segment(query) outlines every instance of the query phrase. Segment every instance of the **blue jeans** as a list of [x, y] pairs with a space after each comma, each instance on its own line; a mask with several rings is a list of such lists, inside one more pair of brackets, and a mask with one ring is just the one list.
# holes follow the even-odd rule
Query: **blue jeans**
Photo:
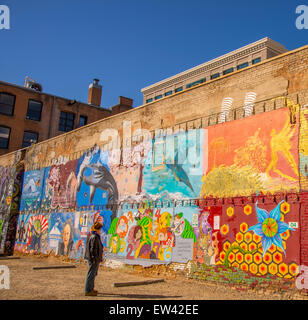
[[100, 264], [98, 260], [98, 262], [94, 262], [88, 261], [89, 267], [88, 273], [87, 273], [85, 289], [85, 293], [88, 293], [94, 290], [94, 281], [98, 271], [99, 265]]

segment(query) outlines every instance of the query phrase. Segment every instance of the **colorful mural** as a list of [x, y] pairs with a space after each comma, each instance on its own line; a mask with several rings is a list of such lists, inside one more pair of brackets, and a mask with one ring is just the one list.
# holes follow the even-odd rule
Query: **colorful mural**
[[21, 152], [16, 152], [14, 156], [13, 162], [11, 166], [5, 167], [0, 166], [0, 253], [12, 254], [14, 250], [16, 228], [18, 217], [21, 193], [23, 178], [23, 165], [21, 164], [22, 156]]
[[204, 172], [203, 183], [200, 196], [204, 197], [211, 196], [218, 197], [247, 196], [251, 194], [263, 194], [290, 191], [299, 191], [298, 152], [298, 121], [294, 124], [290, 122], [290, 111], [286, 108], [260, 114], [236, 121], [214, 126], [208, 129], [208, 171]]
[[76, 200], [77, 182], [76, 173], [78, 160], [73, 160], [61, 165], [57, 165], [45, 168], [45, 177], [42, 200], [43, 202], [42, 204], [46, 209], [49, 208], [53, 209], [58, 208], [64, 208], [64, 209], [76, 207]]
[[308, 190], [308, 111], [307, 106], [300, 110], [300, 128], [301, 132], [299, 142], [300, 171], [300, 180], [301, 190]]
[[102, 206], [107, 204], [112, 206], [112, 219], [117, 215], [118, 201], [118, 191], [116, 182], [108, 167], [108, 152], [102, 152], [99, 147], [95, 146], [84, 154], [82, 158], [79, 159], [76, 191], [77, 189], [77, 206], [80, 207], [92, 205], [97, 205]]
[[222, 246], [221, 243], [220, 222], [222, 213], [222, 207], [213, 206], [211, 207], [201, 207], [200, 214], [196, 215], [194, 227], [196, 238], [195, 250], [194, 255], [194, 261], [195, 261], [201, 264], [210, 265], [216, 265], [216, 263], [219, 259], [219, 255]]
[[203, 171], [203, 130], [197, 129], [191, 135], [187, 132], [180, 132], [176, 135], [166, 136], [162, 139], [154, 140], [152, 149], [154, 153], [148, 153], [144, 159], [143, 180], [143, 190], [145, 194], [154, 195], [169, 194], [171, 199], [195, 198], [199, 197], [201, 185], [201, 179]]
[[[278, 201], [273, 198], [267, 202], [259, 199], [275, 194], [299, 191], [299, 175], [303, 175], [302, 168], [298, 170], [299, 163], [304, 157], [298, 155], [299, 113], [290, 113], [289, 107], [230, 122], [222, 123], [206, 128], [158, 136], [148, 144], [138, 144], [124, 150], [108, 150], [95, 144], [77, 159], [71, 161], [67, 155], [64, 161], [54, 162], [51, 166], [25, 172], [20, 212], [17, 228], [15, 250], [23, 252], [38, 252], [65, 255], [78, 262], [83, 261], [87, 236], [94, 221], [101, 220], [103, 224], [101, 239], [106, 249], [106, 258], [126, 263], [147, 266], [154, 264], [185, 263], [189, 261], [208, 266], [223, 265], [227, 267], [235, 267], [259, 275], [269, 273], [283, 277], [292, 277], [300, 260], [298, 247], [299, 239], [299, 203], [289, 201], [284, 197]], [[246, 112], [251, 112], [248, 101]], [[237, 197], [246, 197], [237, 203]], [[120, 162], [114, 161], [118, 157]]]
[[[236, 267], [253, 274], [261, 276], [268, 273], [282, 277], [290, 278], [296, 275], [299, 258], [299, 251], [295, 249], [299, 244], [298, 215], [299, 203], [292, 203], [292, 205], [285, 201], [275, 204], [259, 204], [257, 200], [254, 204], [249, 202], [244, 205], [227, 205], [223, 206], [221, 232], [222, 246], [217, 264], [222, 264], [228, 267]], [[297, 226], [296, 229], [289, 226]]]
[[88, 234], [93, 223], [97, 221], [103, 222], [104, 226], [101, 235], [101, 239], [104, 245], [107, 246], [107, 231], [110, 224], [110, 218], [111, 212], [103, 211], [98, 211], [94, 212], [88, 211], [79, 211], [75, 212], [56, 212], [40, 214], [21, 214], [19, 218], [17, 229], [15, 250], [28, 253], [35, 252], [39, 252], [47, 254], [52, 251], [57, 255], [63, 255], [79, 261], [84, 259], [85, 245]]
[[42, 190], [44, 182], [44, 175], [45, 171], [44, 169], [42, 170], [34, 170], [26, 172], [25, 171], [24, 178], [23, 189], [21, 198], [20, 211], [31, 210], [36, 210], [40, 208], [42, 197]]

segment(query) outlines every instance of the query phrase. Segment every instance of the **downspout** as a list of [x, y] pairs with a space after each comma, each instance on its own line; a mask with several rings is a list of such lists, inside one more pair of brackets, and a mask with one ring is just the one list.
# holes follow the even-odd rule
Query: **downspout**
[[50, 138], [51, 132], [51, 128], [53, 120], [54, 112], [55, 96], [53, 96], [53, 100], [50, 114], [50, 118], [48, 132], [48, 139]]

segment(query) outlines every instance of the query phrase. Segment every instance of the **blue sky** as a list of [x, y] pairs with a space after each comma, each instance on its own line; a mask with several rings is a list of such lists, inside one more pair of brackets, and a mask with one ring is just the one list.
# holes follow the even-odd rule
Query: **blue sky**
[[0, 30], [0, 80], [23, 85], [26, 74], [43, 85], [43, 91], [51, 94], [87, 102], [88, 86], [93, 78], [99, 78], [103, 86], [102, 107], [109, 107], [117, 104], [119, 95], [134, 98], [134, 107], [142, 105], [142, 95], [139, 89], [178, 73], [267, 36], [283, 44], [290, 50], [307, 44], [308, 30], [298, 30], [295, 26], [296, 15], [295, 10], [297, 6], [306, 3], [299, 0], [235, 1], [223, 0], [217, 1], [195, 0], [73, 0], [0, 0], [0, 4], [9, 6], [11, 13], [11, 30]]

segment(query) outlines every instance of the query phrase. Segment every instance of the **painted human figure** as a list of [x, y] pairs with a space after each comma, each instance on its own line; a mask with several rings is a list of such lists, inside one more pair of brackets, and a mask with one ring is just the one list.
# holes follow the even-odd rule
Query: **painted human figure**
[[118, 221], [116, 229], [116, 233], [121, 237], [119, 238], [124, 238], [126, 235], [128, 231], [128, 220], [126, 216], [121, 216]]
[[75, 202], [76, 201], [77, 185], [77, 179], [75, 173], [72, 171], [69, 176], [66, 183], [66, 197], [67, 205], [68, 207], [72, 206]]
[[30, 250], [37, 251], [41, 250], [40, 249], [41, 233], [41, 227], [40, 222], [39, 220], [35, 220], [31, 227], [31, 235], [30, 246]]
[[141, 239], [143, 234], [142, 229], [142, 227], [137, 225], [138, 226], [133, 226], [129, 231], [127, 240], [128, 244], [134, 245], [133, 246], [133, 251], [135, 251], [139, 248]]
[[21, 242], [22, 242], [24, 237], [25, 232], [24, 219], [23, 221], [22, 219], [21, 224], [19, 228], [18, 241]]
[[196, 260], [201, 263], [205, 263], [207, 265], [215, 264], [216, 251], [212, 243], [212, 228], [210, 224], [209, 224], [207, 220], [209, 216], [209, 212], [204, 212], [200, 215], [199, 219], [199, 223], [198, 227], [195, 231], [195, 232], [197, 236], [197, 249]]
[[112, 253], [118, 253], [119, 249], [120, 249], [119, 246], [119, 236], [117, 235], [115, 235], [111, 237], [109, 244], [109, 252]]
[[62, 242], [59, 243], [58, 253], [61, 255], [69, 255], [71, 252], [73, 245], [73, 231], [70, 223], [68, 222], [66, 222], [63, 227], [62, 234]]

